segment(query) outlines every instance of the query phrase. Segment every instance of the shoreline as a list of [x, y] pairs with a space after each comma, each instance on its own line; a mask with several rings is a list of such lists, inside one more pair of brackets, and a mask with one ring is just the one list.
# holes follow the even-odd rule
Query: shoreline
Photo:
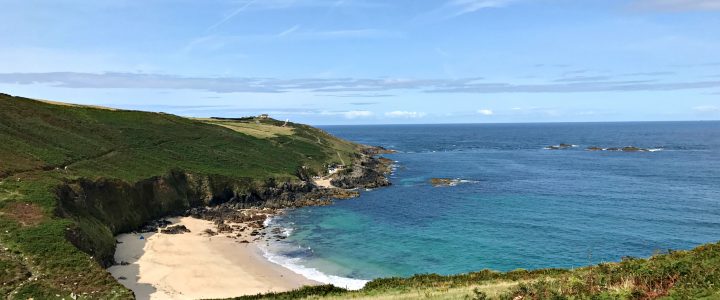
[[318, 285], [322, 283], [311, 280], [267, 259], [258, 245], [258, 241], [252, 241], [249, 233], [242, 233], [240, 237], [232, 234], [220, 233], [211, 236], [204, 231], [213, 230], [216, 226], [213, 222], [189, 217], [168, 218], [172, 225], [184, 225], [190, 232], [178, 234], [158, 233], [135, 233], [123, 234], [116, 237], [119, 243], [115, 255], [118, 264], [107, 269], [122, 284], [133, 291], [138, 299], [181, 299], [226, 298], [263, 293], [288, 291], [308, 285]]

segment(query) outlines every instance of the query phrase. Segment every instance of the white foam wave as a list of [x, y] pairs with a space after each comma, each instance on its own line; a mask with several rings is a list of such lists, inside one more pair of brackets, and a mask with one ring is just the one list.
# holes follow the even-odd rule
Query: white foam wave
[[355, 279], [331, 275], [326, 274], [314, 268], [307, 267], [300, 264], [300, 258], [292, 258], [272, 253], [266, 249], [261, 247], [263, 254], [269, 261], [282, 266], [306, 278], [323, 283], [332, 285], [350, 290], [360, 290], [370, 281], [366, 280]]
[[664, 151], [664, 149], [660, 148], [653, 148], [646, 150], [649, 152], [655, 152]]

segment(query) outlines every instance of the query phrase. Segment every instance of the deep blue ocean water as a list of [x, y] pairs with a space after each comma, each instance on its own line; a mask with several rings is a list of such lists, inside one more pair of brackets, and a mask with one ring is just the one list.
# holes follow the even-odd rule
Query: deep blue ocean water
[[[385, 156], [397, 161], [391, 187], [364, 192], [359, 198], [337, 201], [333, 206], [300, 208], [272, 220], [271, 225], [286, 228], [290, 237], [267, 248], [275, 260], [294, 267], [310, 277], [327, 282], [338, 282], [338, 277], [320, 278], [326, 275], [360, 279], [428, 273], [450, 274], [489, 269], [501, 271], [555, 267], [566, 268], [619, 260], [624, 256], [644, 257], [669, 249], [689, 249], [701, 244], [720, 240], [720, 122], [656, 122], [650, 123], [594, 123], [344, 126], [322, 127], [329, 132], [355, 142], [392, 148], [400, 153]], [[643, 153], [584, 151], [587, 146], [620, 147], [629, 145], [663, 150]], [[434, 177], [460, 178], [468, 181], [452, 187], [433, 187], [428, 181]], [[543, 148], [562, 143], [573, 144], [579, 147], [556, 151]]]

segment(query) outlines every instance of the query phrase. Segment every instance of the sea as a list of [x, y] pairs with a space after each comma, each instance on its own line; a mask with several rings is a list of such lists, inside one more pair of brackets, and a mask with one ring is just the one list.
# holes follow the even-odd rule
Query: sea
[[[720, 240], [720, 122], [633, 122], [629, 123], [572, 123], [328, 126], [321, 128], [346, 140], [393, 149], [398, 153], [384, 156], [395, 161], [390, 187], [363, 191], [359, 198], [337, 201], [331, 206], [293, 209], [268, 221], [269, 229], [280, 228], [288, 238], [262, 246], [267, 258], [311, 279], [351, 289], [361, 288], [367, 281], [377, 278], [429, 273], [454, 274], [490, 269], [500, 271], [547, 268], [574, 268], [604, 262], [618, 261], [627, 256], [644, 257], [673, 250], [690, 249], [699, 245]], [[643, 147], [648, 152], [586, 151], [588, 147], [610, 148], [627, 146]], [[453, 186], [435, 187], [429, 182], [433, 178], [454, 178]], [[549, 145], [573, 145], [559, 150], [550, 150]]]

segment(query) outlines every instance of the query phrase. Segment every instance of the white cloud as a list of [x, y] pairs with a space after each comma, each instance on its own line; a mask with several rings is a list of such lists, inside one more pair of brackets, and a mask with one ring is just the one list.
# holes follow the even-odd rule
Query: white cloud
[[427, 114], [423, 112], [405, 111], [393, 111], [391, 112], [387, 112], [386, 111], [385, 116], [389, 117], [398, 118], [421, 118], [423, 117]]
[[644, 9], [677, 11], [700, 10], [720, 10], [720, 1], [716, 0], [635, 0], [635, 6]]
[[482, 115], [489, 116], [494, 114], [494, 112], [492, 110], [488, 109], [481, 109], [477, 111], [477, 113]]
[[354, 110], [350, 111], [340, 112], [339, 114], [343, 115], [345, 118], [350, 119], [361, 118], [370, 117], [374, 115], [374, 113], [370, 111], [362, 110]]
[[719, 106], [709, 105], [702, 105], [704, 106], [699, 106], [693, 107], [693, 110], [700, 113], [713, 113], [720, 112], [720, 108]]

